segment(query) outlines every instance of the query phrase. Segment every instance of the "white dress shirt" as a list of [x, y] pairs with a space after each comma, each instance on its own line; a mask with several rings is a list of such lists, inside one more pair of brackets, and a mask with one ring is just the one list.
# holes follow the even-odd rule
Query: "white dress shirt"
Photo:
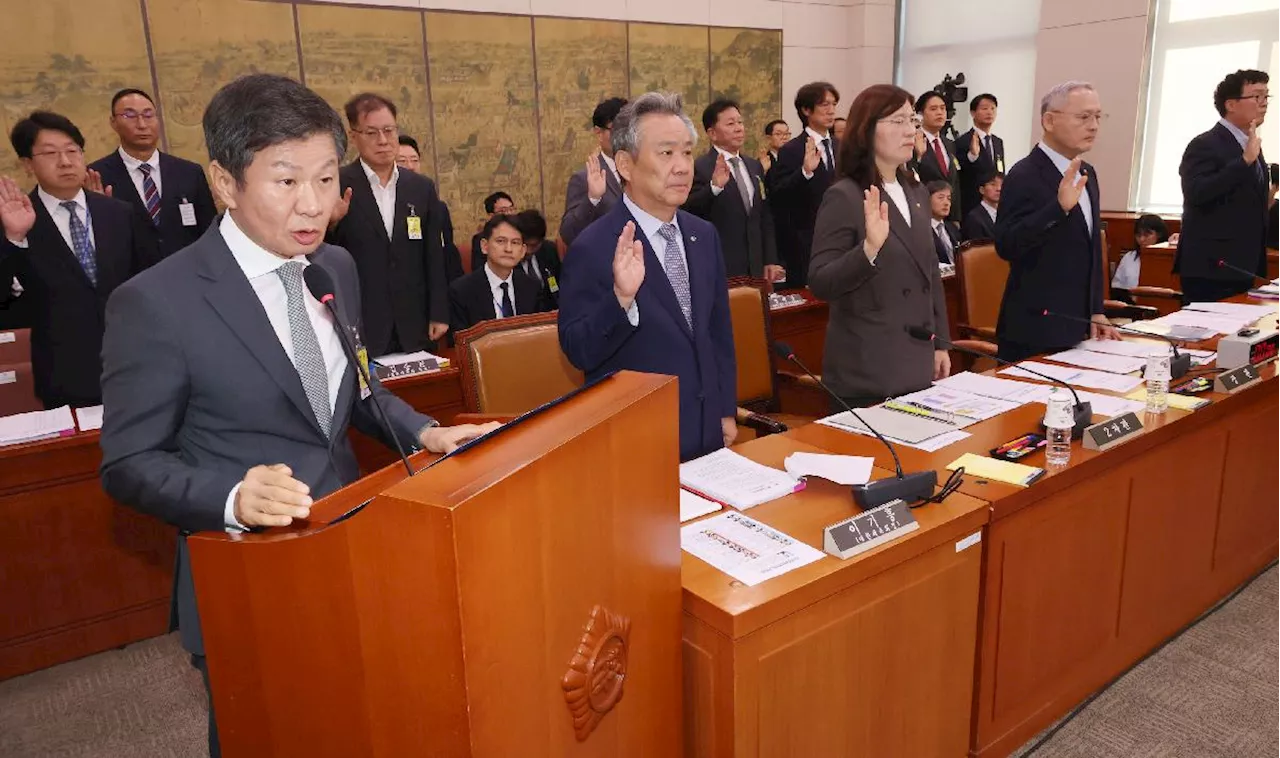
[[888, 180], [884, 184], [884, 193], [895, 205], [909, 227], [911, 224], [911, 213], [905, 191], [899, 182], [895, 181], [889, 182]]
[[[1060, 174], [1065, 174], [1071, 160], [1062, 155], [1048, 146], [1042, 141], [1037, 145], [1052, 161]], [[1087, 184], [1081, 192], [1078, 204], [1084, 215], [1090, 235], [1093, 230], [1092, 208]], [[1078, 181], [1079, 173], [1073, 175], [1072, 181]], [[1095, 177], [1090, 177], [1089, 181], [1096, 181]]]
[[159, 157], [159, 150], [154, 150], [147, 160], [141, 161], [130, 155], [121, 147], [118, 151], [129, 176], [145, 206], [146, 198], [143, 182], [143, 172], [138, 168], [145, 163], [151, 167], [151, 177], [155, 185], [159, 197], [163, 197], [163, 193]]
[[992, 206], [988, 201], [984, 200], [979, 204], [984, 208], [990, 217], [993, 223], [996, 221], [997, 214], [998, 210], [996, 206]]
[[1240, 145], [1242, 150], [1246, 147], [1248, 139], [1248, 134], [1231, 122], [1225, 118], [1220, 118], [1219, 123], [1225, 127], [1235, 138]]
[[371, 190], [383, 221], [385, 230], [389, 239], [393, 236], [392, 229], [394, 221], [396, 197], [396, 189], [399, 171], [398, 166], [394, 166], [389, 180], [384, 187], [377, 175], [361, 158], [360, 163], [370, 184]]
[[1124, 254], [1118, 263], [1111, 285], [1114, 288], [1130, 290], [1138, 286], [1140, 275], [1140, 251], [1135, 249]]
[[[804, 132], [811, 137], [824, 165], [830, 171], [835, 168], [827, 161], [826, 149], [823, 144], [824, 141], [831, 139], [831, 135], [830, 131], [825, 135], [820, 134], [810, 127], [806, 126]], [[815, 174], [805, 171], [802, 166], [802, 175], [806, 180], [811, 178]], [[832, 142], [832, 154], [834, 158], [834, 145]]]
[[504, 318], [502, 311], [502, 301], [503, 295], [502, 284], [507, 284], [507, 293], [512, 305], [513, 312], [519, 316], [516, 300], [513, 275], [509, 272], [506, 279], [500, 278], [493, 270], [486, 261], [484, 271], [489, 284], [494, 305], [495, 318], [499, 319]]
[[[61, 205], [62, 201], [46, 192], [38, 186], [37, 195], [52, 218], [68, 249], [74, 254], [75, 248], [71, 234], [71, 219], [70, 212]], [[90, 243], [96, 252], [96, 240], [86, 202], [84, 190], [79, 190], [72, 200], [76, 203], [76, 211], [81, 223], [85, 225], [88, 233]], [[25, 238], [20, 241], [14, 241], [15, 245], [22, 248], [28, 247], [28, 242]]]
[[[748, 197], [754, 204], [754, 188], [746, 163], [740, 159], [740, 153], [731, 153], [717, 146], [713, 146], [716, 151], [724, 157], [734, 179], [741, 185], [747, 188]], [[712, 182], [711, 189], [713, 196], [719, 196], [725, 187], [716, 187]], [[739, 159], [738, 168], [735, 172], [731, 159]]]
[[[286, 289], [275, 271], [288, 260], [266, 250], [250, 239], [236, 224], [230, 213], [225, 213], [219, 225], [219, 229], [236, 262], [247, 279], [262, 305], [273, 330], [290, 361], [294, 362], [293, 345], [288, 314]], [[308, 315], [320, 346], [328, 378], [330, 409], [334, 408], [341, 382], [348, 365], [336, 326], [329, 311], [304, 289], [304, 297]], [[240, 485], [236, 484], [228, 495], [225, 507], [225, 523], [235, 531], [243, 528], [234, 517], [234, 504]], [[305, 256], [297, 259], [311, 265]]]
[[[635, 204], [628, 195], [624, 192], [623, 201], [635, 219], [640, 232], [647, 238], [655, 254], [663, 268], [665, 275], [667, 263], [666, 258], [667, 240], [658, 233], [664, 222], [648, 213]], [[633, 301], [632, 306], [627, 311], [627, 317], [633, 326], [638, 325], [639, 315], [637, 302]], [[683, 247], [683, 237], [682, 232], [678, 235], [676, 242], [680, 255], [684, 258], [686, 271], [688, 271], [688, 265], [687, 254]], [[678, 217], [674, 215], [671, 222], [679, 230]]]

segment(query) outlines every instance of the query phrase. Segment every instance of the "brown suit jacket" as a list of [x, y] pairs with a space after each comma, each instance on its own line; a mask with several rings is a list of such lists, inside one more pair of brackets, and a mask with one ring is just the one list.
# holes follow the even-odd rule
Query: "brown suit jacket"
[[832, 184], [825, 194], [816, 219], [808, 283], [815, 296], [829, 303], [830, 311], [825, 344], [823, 379], [841, 397], [894, 396], [929, 387], [933, 374], [933, 344], [911, 337], [905, 330], [910, 326], [919, 326], [941, 335], [948, 334], [944, 294], [932, 240], [928, 199], [923, 186], [905, 186], [911, 216], [910, 225], [888, 197], [890, 232], [873, 265], [862, 251], [865, 232], [862, 188], [847, 177]]

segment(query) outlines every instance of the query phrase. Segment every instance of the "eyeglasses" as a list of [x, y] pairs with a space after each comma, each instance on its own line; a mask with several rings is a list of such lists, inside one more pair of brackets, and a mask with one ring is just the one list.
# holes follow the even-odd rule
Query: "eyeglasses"
[[1081, 125], [1086, 125], [1092, 122], [1098, 123], [1099, 125], [1108, 119], [1109, 114], [1101, 112], [1084, 112], [1070, 113], [1062, 111], [1049, 111], [1063, 115], [1068, 116]]
[[385, 136], [389, 139], [395, 139], [398, 134], [398, 127], [393, 125], [379, 128], [370, 128], [354, 130], [370, 139], [377, 139], [379, 135]]
[[137, 111], [132, 109], [126, 109], [115, 115], [131, 121], [139, 119], [150, 120], [154, 119], [157, 115], [154, 109], [149, 108], [141, 111]]
[[914, 129], [922, 125], [923, 119], [918, 114], [910, 116], [897, 116], [888, 118], [880, 119], [880, 123], [886, 124], [893, 128], [904, 129], [909, 126]]
[[32, 154], [31, 158], [52, 159], [56, 160], [64, 158], [70, 162], [74, 162], [82, 159], [83, 155], [83, 151], [79, 146], [58, 151], [46, 151]]
[[1252, 99], [1260, 105], [1266, 105], [1269, 101], [1269, 93], [1263, 93], [1261, 94], [1245, 95], [1235, 98], [1228, 98], [1235, 100], [1241, 100]]

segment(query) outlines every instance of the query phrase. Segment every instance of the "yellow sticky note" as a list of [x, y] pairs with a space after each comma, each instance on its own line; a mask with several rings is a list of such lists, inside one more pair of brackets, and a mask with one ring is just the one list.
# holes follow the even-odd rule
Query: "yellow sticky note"
[[1003, 482], [1019, 486], [1027, 486], [1043, 475], [1043, 469], [977, 455], [972, 453], [966, 453], [947, 466], [950, 471], [963, 467], [967, 476]]
[[[1167, 403], [1169, 407], [1181, 410], [1190, 411], [1196, 410], [1212, 402], [1207, 398], [1191, 396], [1169, 392], [1167, 396]], [[1130, 399], [1145, 403], [1147, 398], [1145, 387], [1140, 386], [1125, 396]]]

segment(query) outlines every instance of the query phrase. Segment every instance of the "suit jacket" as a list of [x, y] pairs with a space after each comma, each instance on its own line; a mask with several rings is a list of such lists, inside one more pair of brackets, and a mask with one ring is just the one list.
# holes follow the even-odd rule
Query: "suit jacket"
[[960, 232], [956, 225], [948, 219], [941, 220], [943, 227], [951, 244], [949, 253], [942, 243], [933, 227], [933, 219], [930, 215], [930, 230], [936, 256], [939, 263], [954, 264], [958, 249], [961, 243], [961, 237]]
[[[371, 357], [386, 354], [390, 348], [393, 329], [403, 351], [410, 352], [429, 348], [428, 321], [448, 323], [448, 300], [437, 192], [433, 180], [410, 171], [399, 170], [392, 232], [389, 238], [363, 167], [358, 160], [340, 170], [341, 190], [353, 188], [349, 212], [327, 236], [327, 242], [346, 248], [355, 260], [364, 297], [362, 317], [365, 343]], [[407, 222], [411, 208], [420, 218], [422, 240], [409, 240]]]
[[979, 204], [966, 213], [961, 229], [961, 234], [964, 241], [977, 240], [995, 240], [995, 223], [986, 209]]
[[693, 310], [693, 330], [688, 326], [664, 269], [646, 236], [641, 231], [635, 236], [643, 242], [646, 275], [635, 300], [639, 325], [633, 326], [614, 295], [612, 265], [616, 243], [626, 223], [635, 220], [624, 202], [618, 202], [610, 213], [581, 233], [565, 257], [558, 324], [561, 347], [567, 358], [591, 380], [621, 369], [676, 376], [679, 380], [680, 460], [688, 460], [723, 447], [722, 419], [736, 415], [736, 366], [726, 280], [716, 227], [684, 211], [676, 212], [686, 254]]
[[19, 248], [0, 235], [0, 280], [7, 291], [15, 275], [25, 289], [19, 299], [28, 301], [31, 319], [31, 359], [35, 392], [48, 409], [62, 405], [89, 406], [100, 404], [101, 353], [105, 310], [109, 296], [117, 287], [158, 260], [155, 235], [148, 220], [124, 201], [87, 191], [85, 197], [93, 230], [97, 275], [96, 288], [90, 281], [77, 257], [67, 244], [35, 190], [30, 195], [37, 219], [27, 237], [28, 248]]
[[454, 232], [450, 212], [446, 203], [438, 201], [435, 209], [439, 213], [441, 245], [446, 282], [451, 283], [465, 273], [461, 263], [461, 254], [454, 241]]
[[[803, 131], [781, 148], [773, 169], [772, 210], [778, 230], [777, 239], [778, 249], [787, 271], [786, 285], [790, 288], [801, 288], [805, 286], [809, 270], [810, 251], [814, 235], [814, 225], [823, 194], [834, 179], [834, 171], [827, 168], [825, 162], [819, 164], [812, 177], [806, 180], [803, 174], [803, 165], [807, 132]], [[832, 137], [833, 156], [839, 156], [840, 141]]]
[[[161, 200], [158, 226], [154, 225], [157, 236], [160, 255], [165, 257], [198, 240], [217, 215], [215, 204], [204, 170], [200, 165], [159, 151]], [[88, 167], [101, 173], [103, 185], [112, 187], [113, 197], [131, 203], [149, 220], [144, 200], [140, 195], [118, 151], [113, 151]], [[196, 223], [192, 226], [183, 226], [179, 206], [184, 202], [190, 202], [194, 207]]]
[[[224, 508], [231, 489], [256, 465], [285, 463], [317, 500], [358, 478], [360, 472], [346, 432], [349, 425], [389, 443], [369, 399], [360, 400], [353, 366], [348, 365], [338, 390], [330, 437], [324, 436], [310, 407], [298, 373], [278, 339], [257, 296], [214, 223], [200, 240], [120, 287], [108, 302], [102, 378], [105, 415], [101, 436], [101, 481], [106, 492], [118, 501], [181, 529], [173, 599], [184, 647], [197, 655], [204, 652], [184, 534], [225, 529]], [[359, 327], [361, 295], [356, 265], [346, 250], [322, 244], [309, 261], [326, 269], [335, 281], [336, 306], [346, 323]], [[375, 375], [372, 387], [405, 449], [417, 445], [417, 434], [429, 421], [379, 384]]]
[[571, 245], [586, 227], [609, 212], [622, 196], [622, 187], [601, 155], [598, 159], [606, 178], [606, 192], [598, 204], [593, 205], [589, 200], [586, 168], [581, 169], [572, 175], [567, 186], [565, 208], [560, 224], [559, 235], [567, 245]]
[[[538, 270], [542, 297], [547, 310], [554, 310], [558, 308], [559, 292], [559, 282], [561, 275], [562, 264], [556, 244], [549, 240], [544, 240], [534, 254], [534, 262]], [[523, 262], [519, 268], [523, 269]]]
[[943, 287], [933, 243], [927, 192], [920, 186], [904, 186], [910, 206], [910, 226], [893, 201], [888, 200], [891, 231], [872, 266], [862, 249], [865, 238], [862, 188], [849, 177], [834, 183], [824, 198], [817, 220], [808, 284], [816, 297], [831, 304], [824, 350], [823, 379], [840, 397], [887, 397], [927, 388], [933, 379], [933, 344], [911, 337], [905, 329], [917, 325], [943, 336], [949, 333]]
[[[470, 327], [480, 322], [497, 318], [493, 293], [489, 286], [489, 282], [483, 266], [458, 279], [450, 285], [451, 329], [454, 333]], [[513, 306], [517, 316], [548, 311], [538, 284], [522, 271], [516, 268], [511, 277]]]
[[[1173, 270], [1182, 276], [1215, 280], [1239, 280], [1244, 288], [1252, 284], [1241, 273], [1216, 265], [1219, 259], [1264, 276], [1266, 272], [1265, 247], [1268, 204], [1268, 175], [1262, 154], [1255, 165], [1245, 164], [1242, 158], [1242, 148], [1228, 129], [1220, 123], [1208, 131], [1197, 136], [1188, 144], [1179, 167], [1183, 196], [1182, 228]], [[1263, 169], [1262, 174], [1257, 173], [1259, 164]]]
[[710, 151], [697, 159], [694, 164], [695, 172], [692, 189], [683, 209], [709, 221], [715, 225], [720, 237], [727, 275], [762, 277], [764, 265], [777, 265], [776, 237], [773, 217], [769, 205], [762, 163], [755, 159], [741, 154], [743, 165], [753, 184], [752, 206], [749, 212], [742, 199], [738, 179], [733, 175], [718, 196], [714, 195], [710, 184], [718, 154], [714, 146]]
[[997, 324], [997, 340], [1009, 339], [1020, 344], [1044, 349], [1069, 347], [1088, 337], [1089, 326], [1066, 319], [1040, 315], [1046, 309], [1084, 319], [1103, 313], [1104, 273], [1102, 261], [1099, 183], [1092, 165], [1082, 162], [1082, 169], [1090, 176], [1086, 186], [1092, 209], [1092, 232], [1087, 224], [1080, 204], [1064, 214], [1056, 196], [1062, 175], [1047, 154], [1037, 146], [1028, 156], [1013, 166], [1005, 180], [995, 227], [996, 253], [1011, 264]]
[[969, 161], [968, 154], [973, 128], [959, 136], [953, 145], [959, 165], [959, 202], [961, 216], [967, 216], [970, 210], [978, 206], [982, 199], [977, 189], [983, 177], [996, 172], [1003, 174], [1005, 169], [1005, 156], [1003, 139], [993, 134], [989, 135], [992, 149], [995, 154], [994, 160], [984, 148], [975, 161]]
[[[956, 154], [956, 143], [946, 136], [940, 136], [947, 158], [947, 172], [944, 176], [943, 170], [932, 147], [926, 141], [926, 150], [922, 156], [909, 162], [909, 166], [914, 169], [923, 185], [939, 180], [948, 182], [951, 186], [953, 200], [961, 197], [959, 161]], [[958, 224], [961, 220], [961, 204], [953, 201], [949, 219]]]

